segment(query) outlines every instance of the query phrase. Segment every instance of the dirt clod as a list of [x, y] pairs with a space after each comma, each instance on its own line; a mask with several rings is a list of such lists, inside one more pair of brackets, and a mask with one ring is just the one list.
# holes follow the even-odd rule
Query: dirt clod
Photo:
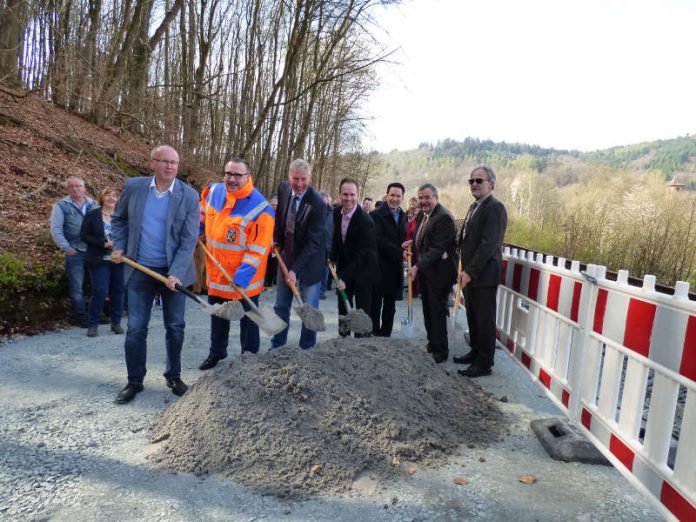
[[[402, 474], [401, 461], [417, 462], [420, 468], [440, 463], [447, 454], [455, 454], [460, 445], [473, 445], [480, 450], [503, 433], [504, 422], [493, 398], [464, 379], [437, 366], [422, 348], [401, 340], [378, 338], [329, 340], [308, 351], [288, 347], [256, 356], [244, 354], [240, 362], [204, 376], [182, 398], [171, 405], [154, 420], [151, 439], [162, 441], [150, 458], [167, 469], [197, 473], [222, 473], [237, 482], [267, 493], [293, 497], [322, 492], [347, 491], [359, 474], [369, 470], [382, 480]], [[458, 399], [466, 396], [470, 402], [466, 409]], [[317, 462], [321, 462], [320, 474], [314, 471]]]

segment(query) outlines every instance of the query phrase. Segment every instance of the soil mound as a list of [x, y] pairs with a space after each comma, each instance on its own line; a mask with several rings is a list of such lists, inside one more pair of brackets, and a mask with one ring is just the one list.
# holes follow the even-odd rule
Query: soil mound
[[200, 378], [184, 397], [171, 405], [154, 420], [151, 439], [159, 445], [150, 458], [167, 469], [197, 473], [222, 473], [239, 483], [265, 492], [283, 496], [346, 491], [362, 472], [372, 472], [383, 480], [406, 471], [407, 461], [424, 466], [436, 464], [462, 444], [480, 446], [499, 438], [505, 423], [491, 396], [450, 370], [434, 364], [430, 356], [419, 347], [402, 340], [378, 338], [328, 340], [308, 352], [289, 347], [256, 356], [244, 354], [241, 361]]

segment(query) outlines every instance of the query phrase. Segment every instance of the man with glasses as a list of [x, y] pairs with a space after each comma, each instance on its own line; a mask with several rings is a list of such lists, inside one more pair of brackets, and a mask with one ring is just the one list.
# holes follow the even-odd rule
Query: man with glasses
[[[304, 303], [318, 309], [321, 289], [321, 280], [324, 276], [327, 259], [325, 244], [326, 206], [320, 194], [311, 187], [311, 167], [308, 162], [302, 159], [296, 159], [289, 164], [289, 180], [281, 183], [278, 189], [278, 204], [274, 234], [274, 244], [280, 249], [282, 258], [289, 271], [287, 279], [280, 271], [278, 275], [276, 300], [274, 310], [279, 317], [289, 323], [289, 319], [293, 296], [288, 284], [293, 283], [299, 287]], [[308, 349], [316, 344], [316, 332], [308, 329], [303, 323], [299, 343], [300, 348]], [[271, 343], [271, 349], [285, 345], [287, 341], [288, 327], [273, 337]]]
[[493, 364], [496, 341], [496, 299], [497, 287], [501, 280], [502, 270], [502, 246], [507, 223], [507, 214], [504, 205], [492, 195], [496, 175], [490, 167], [482, 165], [473, 169], [468, 180], [471, 192], [475, 200], [468, 212], [458, 240], [462, 270], [459, 275], [464, 296], [470, 339], [471, 351], [465, 355], [452, 359], [456, 364], [471, 364], [467, 369], [458, 370], [459, 374], [470, 377], [490, 375]]
[[455, 249], [456, 226], [452, 214], [439, 203], [438, 190], [433, 184], [427, 183], [418, 188], [418, 203], [421, 210], [417, 219], [417, 226], [414, 239], [405, 242], [403, 246], [412, 245], [417, 260], [415, 264], [409, 268], [409, 276], [413, 281], [418, 277], [422, 299], [424, 322], [428, 340], [427, 349], [437, 364], [447, 361], [449, 353], [447, 333], [448, 297], [456, 278]]
[[[271, 205], [258, 190], [254, 188], [249, 165], [243, 158], [233, 158], [225, 164], [223, 182], [211, 184], [203, 190], [201, 200], [201, 231], [208, 249], [233, 279], [234, 284], [244, 290], [254, 303], [258, 306], [259, 295], [263, 292], [268, 258], [272, 242], [275, 214]], [[230, 283], [226, 276], [211, 259], [206, 259], [209, 304], [218, 304], [237, 299], [245, 310], [249, 310], [250, 306]], [[210, 349], [208, 357], [199, 366], [199, 370], [207, 370], [216, 366], [219, 361], [226, 358], [229, 339], [230, 321], [211, 315]], [[240, 321], [240, 344], [242, 353], [258, 353], [260, 343], [259, 326], [245, 315]]]
[[128, 403], [142, 390], [146, 369], [147, 337], [151, 311], [156, 292], [161, 294], [166, 335], [166, 369], [164, 373], [166, 384], [176, 396], [182, 396], [188, 388], [181, 378], [181, 351], [184, 339], [185, 294], [175, 291], [175, 285], [190, 286], [196, 278], [193, 256], [198, 234], [200, 214], [198, 192], [177, 178], [179, 159], [178, 153], [171, 146], [161, 145], [151, 151], [151, 167], [154, 172], [153, 177], [136, 177], [128, 179], [120, 199], [112, 215], [112, 238], [113, 244], [112, 261], [121, 263], [123, 254], [167, 278], [166, 286], [143, 272], [126, 267], [125, 272], [128, 300], [128, 320], [125, 348], [128, 383], [118, 394], [115, 403], [120, 404]]
[[84, 181], [77, 177], [70, 177], [65, 181], [68, 195], [56, 203], [53, 207], [51, 215], [51, 235], [54, 241], [65, 254], [65, 270], [68, 282], [68, 290], [73, 312], [72, 323], [77, 326], [87, 327], [87, 318], [83, 290], [85, 274], [86, 244], [80, 237], [80, 232], [84, 216], [97, 205], [95, 201], [85, 195], [86, 190]]

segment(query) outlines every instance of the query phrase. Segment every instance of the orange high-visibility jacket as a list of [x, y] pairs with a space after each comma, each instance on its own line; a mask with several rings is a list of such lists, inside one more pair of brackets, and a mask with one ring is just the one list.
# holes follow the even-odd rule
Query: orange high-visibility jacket
[[[235, 283], [244, 289], [249, 296], [255, 296], [263, 291], [268, 256], [271, 247], [275, 217], [273, 209], [260, 192], [253, 187], [252, 179], [234, 193], [228, 193], [225, 184], [221, 182], [209, 185], [202, 193], [201, 206], [201, 233], [205, 232], [206, 243], [208, 248], [233, 279]], [[229, 299], [241, 299], [241, 295], [234, 291], [226, 278], [210, 259], [206, 259], [207, 278], [209, 294]]]

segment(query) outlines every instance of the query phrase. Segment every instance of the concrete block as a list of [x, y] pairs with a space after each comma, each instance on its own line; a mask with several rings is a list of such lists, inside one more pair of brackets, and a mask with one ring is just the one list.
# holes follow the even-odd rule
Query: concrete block
[[591, 464], [612, 465], [595, 446], [582, 435], [580, 431], [569, 423], [566, 419], [554, 418], [534, 420], [529, 424], [544, 449], [553, 459], [566, 462], [578, 462]]

